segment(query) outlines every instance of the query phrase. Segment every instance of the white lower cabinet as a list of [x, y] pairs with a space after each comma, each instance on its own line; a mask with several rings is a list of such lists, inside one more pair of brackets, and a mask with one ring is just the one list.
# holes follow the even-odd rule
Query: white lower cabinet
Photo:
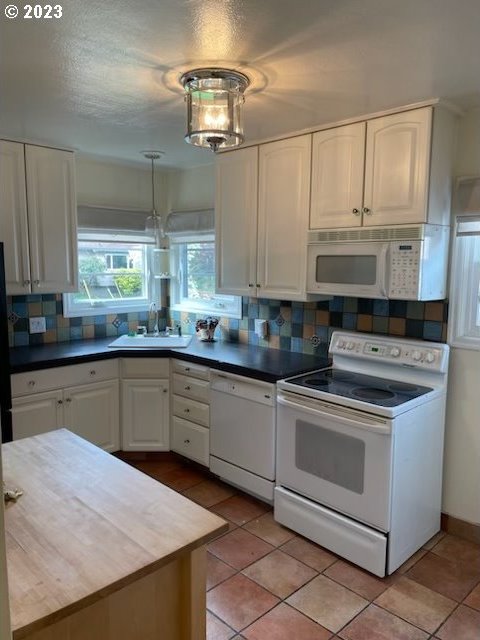
[[61, 427], [63, 420], [63, 393], [61, 389], [48, 392], [28, 395], [21, 397], [12, 399], [12, 416], [13, 436], [14, 440], [37, 435]]
[[205, 466], [209, 467], [210, 427], [210, 369], [202, 365], [196, 365], [178, 360], [172, 360], [172, 367], [172, 415], [171, 428], [172, 450], [188, 458]]
[[15, 374], [11, 377], [12, 389], [12, 422], [14, 439], [36, 435], [61, 427], [67, 428], [107, 451], [118, 451], [120, 447], [118, 360], [107, 360], [52, 368], [44, 370]]
[[169, 451], [169, 381], [164, 379], [124, 379], [122, 383], [122, 449], [126, 451]]
[[120, 447], [119, 418], [119, 384], [117, 380], [68, 388], [64, 392], [64, 414], [63, 425], [73, 432], [107, 451], [118, 451]]

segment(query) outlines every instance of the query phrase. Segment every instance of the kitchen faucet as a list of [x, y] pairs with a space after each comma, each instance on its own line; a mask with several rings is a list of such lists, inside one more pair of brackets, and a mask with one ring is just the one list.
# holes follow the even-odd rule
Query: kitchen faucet
[[159, 334], [158, 317], [158, 311], [156, 305], [153, 301], [150, 305], [149, 310], [149, 320], [152, 313], [153, 315], [154, 313], [154, 321], [155, 321], [153, 329], [153, 333], [156, 338]]

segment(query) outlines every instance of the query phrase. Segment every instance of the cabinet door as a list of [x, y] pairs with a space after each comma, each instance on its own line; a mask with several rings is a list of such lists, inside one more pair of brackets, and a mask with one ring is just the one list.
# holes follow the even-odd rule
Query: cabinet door
[[363, 197], [364, 165], [366, 123], [357, 123], [320, 132], [313, 134], [312, 149], [312, 178], [310, 220], [310, 229], [349, 227], [360, 226]]
[[61, 390], [57, 390], [44, 393], [34, 394], [12, 399], [12, 415], [13, 437], [15, 440], [47, 432], [62, 426], [63, 416], [63, 395]]
[[255, 295], [257, 240], [257, 190], [258, 168], [258, 147], [254, 147], [221, 154], [216, 157], [216, 186], [215, 209], [216, 233], [216, 288], [219, 293], [238, 295]]
[[428, 186], [432, 112], [431, 107], [411, 111], [372, 120], [367, 123], [367, 135], [365, 169], [365, 185], [363, 225], [379, 225], [421, 223], [426, 221], [428, 200]]
[[169, 451], [169, 380], [129, 379], [122, 382], [122, 450], [131, 451]]
[[258, 297], [284, 300], [301, 300], [306, 298], [306, 257], [310, 196], [311, 135], [306, 135], [259, 146], [259, 189], [257, 278], [261, 288], [257, 292]]
[[70, 152], [26, 145], [26, 171], [32, 292], [37, 293], [59, 293], [77, 290], [77, 245], [74, 155]]
[[117, 380], [109, 381], [78, 386], [64, 389], [64, 426], [73, 432], [107, 451], [118, 451], [120, 446], [119, 399], [119, 384]]
[[4, 242], [6, 287], [9, 295], [30, 293], [30, 271], [25, 173], [24, 145], [12, 142], [0, 141], [0, 242]]

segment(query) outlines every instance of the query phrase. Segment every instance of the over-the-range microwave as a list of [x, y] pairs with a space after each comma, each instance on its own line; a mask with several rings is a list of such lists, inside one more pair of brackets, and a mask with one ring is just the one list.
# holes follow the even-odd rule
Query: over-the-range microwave
[[310, 231], [308, 241], [307, 293], [358, 297], [409, 300], [438, 300], [446, 298], [446, 289], [449, 237], [449, 227], [429, 224]]

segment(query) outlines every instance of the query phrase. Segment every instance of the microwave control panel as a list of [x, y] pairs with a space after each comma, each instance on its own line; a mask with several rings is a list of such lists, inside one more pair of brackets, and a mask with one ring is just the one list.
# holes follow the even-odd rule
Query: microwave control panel
[[389, 265], [390, 269], [389, 290], [389, 297], [412, 300], [417, 298], [420, 284], [419, 280], [422, 245], [422, 241], [407, 241], [403, 242], [392, 242], [390, 245], [390, 258]]

